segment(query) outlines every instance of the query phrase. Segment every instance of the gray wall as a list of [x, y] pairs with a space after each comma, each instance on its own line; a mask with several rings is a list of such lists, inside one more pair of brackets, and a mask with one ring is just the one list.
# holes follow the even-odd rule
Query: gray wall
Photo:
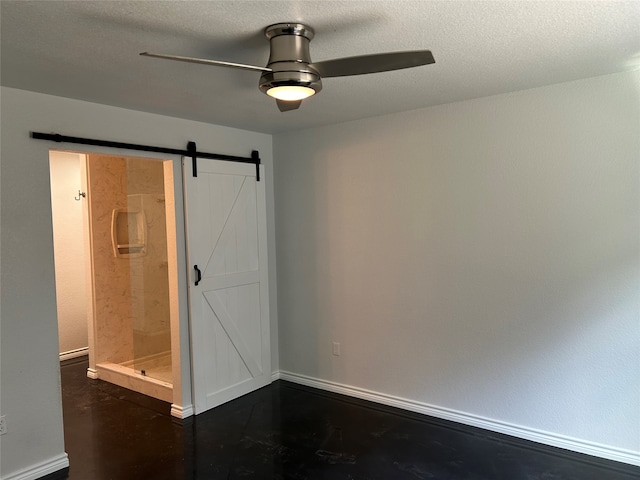
[[[76, 136], [185, 149], [188, 141], [196, 141], [199, 150], [236, 155], [249, 156], [253, 148], [259, 150], [266, 168], [268, 232], [271, 260], [274, 256], [272, 136], [28, 92], [3, 87], [1, 91], [1, 254], [2, 282], [1, 301], [0, 412], [7, 417], [8, 433], [0, 437], [1, 477], [36, 468], [62, 466], [66, 461], [64, 455], [58, 350], [49, 170], [49, 149], [72, 149], [138, 156], [167, 158], [144, 152], [100, 149], [29, 139], [29, 131], [54, 132]], [[183, 363], [182, 405], [190, 404], [189, 364], [184, 231], [179, 228], [178, 238], [181, 332], [181, 352]], [[273, 328], [272, 367], [278, 370], [276, 284], [275, 262], [271, 263], [269, 271], [273, 295], [270, 303]], [[180, 158], [175, 158], [174, 165], [177, 225], [184, 226]]]
[[[640, 463], [640, 72], [608, 76], [274, 136], [280, 347], [280, 369], [302, 379], [390, 396], [439, 413], [532, 435], [538, 432], [561, 443], [566, 436], [585, 448]], [[341, 343], [341, 356], [332, 356], [333, 341]]]

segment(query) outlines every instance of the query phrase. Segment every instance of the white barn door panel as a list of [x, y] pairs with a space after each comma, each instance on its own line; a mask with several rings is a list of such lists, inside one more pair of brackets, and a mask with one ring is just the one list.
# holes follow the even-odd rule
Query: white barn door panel
[[269, 384], [271, 380], [270, 332], [267, 275], [266, 216], [264, 181], [256, 181], [256, 165], [205, 159], [197, 159], [197, 177], [192, 177], [191, 158], [183, 158], [189, 272], [189, 289], [194, 407], [197, 414]]

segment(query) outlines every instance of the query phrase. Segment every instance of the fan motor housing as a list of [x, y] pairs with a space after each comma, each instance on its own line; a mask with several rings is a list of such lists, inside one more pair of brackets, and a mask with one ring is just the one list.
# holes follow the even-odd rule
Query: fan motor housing
[[311, 61], [309, 51], [309, 44], [314, 35], [313, 28], [297, 23], [278, 23], [265, 28], [265, 36], [270, 40], [270, 55], [267, 67], [273, 71], [263, 73], [260, 79], [259, 88], [264, 94], [273, 87], [286, 86], [302, 86], [312, 88], [317, 94], [322, 88], [321, 77], [315, 70], [309, 67]]

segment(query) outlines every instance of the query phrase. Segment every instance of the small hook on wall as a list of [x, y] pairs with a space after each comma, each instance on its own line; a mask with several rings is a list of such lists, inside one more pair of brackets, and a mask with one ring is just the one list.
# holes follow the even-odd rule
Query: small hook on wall
[[81, 199], [86, 197], [86, 193], [79, 190], [78, 191], [78, 196], [73, 198], [77, 201], [80, 201]]

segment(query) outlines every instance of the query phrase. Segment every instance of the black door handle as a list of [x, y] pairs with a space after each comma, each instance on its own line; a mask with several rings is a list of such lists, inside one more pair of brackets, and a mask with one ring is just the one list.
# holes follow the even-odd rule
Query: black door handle
[[194, 265], [194, 268], [196, 272], [197, 276], [195, 283], [196, 287], [198, 285], [202, 278], [201, 272], [197, 265]]

